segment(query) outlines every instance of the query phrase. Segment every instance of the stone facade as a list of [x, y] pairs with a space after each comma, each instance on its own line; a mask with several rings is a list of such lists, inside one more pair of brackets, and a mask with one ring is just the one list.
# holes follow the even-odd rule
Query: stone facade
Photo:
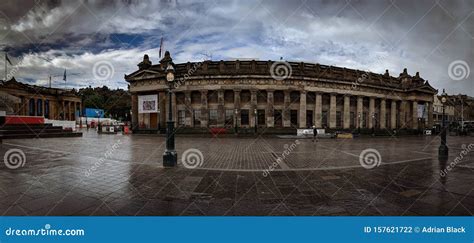
[[[132, 95], [132, 101], [136, 101], [139, 95], [158, 94], [160, 112], [153, 114], [139, 114], [137, 107], [132, 107], [132, 123], [135, 129], [155, 129], [165, 126], [168, 83], [165, 78], [165, 69], [169, 63], [174, 66], [176, 79], [173, 91], [173, 116], [176, 126], [200, 128], [227, 127], [251, 128], [255, 126], [269, 128], [307, 128], [312, 126], [337, 130], [368, 129], [420, 129], [431, 126], [433, 122], [432, 107], [434, 94], [438, 92], [417, 74], [410, 77], [406, 69], [397, 77], [390, 76], [387, 70], [384, 75], [338, 67], [307, 63], [264, 61], [209, 61], [174, 64], [168, 52], [158, 65], [153, 65], [146, 54], [138, 70], [124, 77], [129, 84]], [[276, 64], [287, 65], [287, 78], [275, 77], [273, 68]], [[132, 106], [137, 106], [137, 102], [132, 102]]]
[[69, 120], [74, 121], [76, 112], [82, 113], [82, 103], [81, 98], [72, 91], [53, 88], [48, 88], [20, 83], [13, 78], [8, 81], [1, 81], [0, 86], [0, 90], [2, 93], [17, 97], [19, 102], [15, 102], [7, 106], [7, 114], [23, 116], [42, 116], [48, 119], [61, 120]]

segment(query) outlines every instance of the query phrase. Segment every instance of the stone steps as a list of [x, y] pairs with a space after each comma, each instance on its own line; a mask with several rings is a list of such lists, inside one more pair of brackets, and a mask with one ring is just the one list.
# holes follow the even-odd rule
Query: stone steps
[[59, 126], [54, 126], [51, 124], [8, 124], [0, 127], [0, 139], [12, 139], [35, 138], [42, 138], [65, 137], [81, 137], [82, 133], [78, 132], [74, 132], [71, 130], [65, 130]]

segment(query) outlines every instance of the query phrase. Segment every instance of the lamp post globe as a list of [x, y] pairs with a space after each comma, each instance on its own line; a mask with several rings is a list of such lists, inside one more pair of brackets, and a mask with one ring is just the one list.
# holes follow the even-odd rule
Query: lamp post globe
[[174, 82], [175, 78], [174, 74], [175, 70], [171, 63], [168, 63], [166, 70], [165, 69], [166, 74], [166, 78], [168, 85], [168, 117], [166, 133], [166, 149], [163, 155], [163, 167], [172, 167], [176, 166], [177, 162], [177, 153], [175, 150], [175, 146], [174, 123], [172, 115], [172, 90], [174, 87]]
[[439, 147], [439, 157], [447, 157], [449, 152], [449, 149], [447, 145], [447, 138], [446, 140], [447, 132], [446, 122], [445, 113], [445, 107], [448, 100], [447, 94], [446, 93], [444, 89], [443, 88], [443, 92], [441, 96], [442, 110], [442, 116], [441, 135], [440, 133], [441, 139], [441, 143]]

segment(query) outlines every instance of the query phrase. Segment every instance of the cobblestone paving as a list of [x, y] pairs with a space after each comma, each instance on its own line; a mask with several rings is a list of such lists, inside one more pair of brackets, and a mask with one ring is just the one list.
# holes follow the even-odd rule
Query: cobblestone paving
[[[42, 139], [28, 140], [5, 140], [0, 150], [2, 156], [12, 149], [19, 149], [25, 153], [25, 165], [17, 169], [9, 169], [2, 163], [0, 167], [0, 215], [471, 215], [474, 210], [474, 181], [473, 172], [474, 156], [472, 152], [463, 153], [462, 144], [474, 143], [474, 139], [470, 137], [449, 137], [450, 157], [445, 161], [439, 161], [436, 156], [439, 140], [434, 137], [417, 137], [392, 139], [382, 138], [363, 138], [351, 140], [326, 139], [314, 143], [309, 139], [258, 138], [211, 138], [177, 137], [177, 151], [181, 153], [190, 148], [200, 149], [204, 157], [203, 165], [197, 169], [176, 168], [166, 169], [161, 167], [161, 157], [164, 150], [164, 137], [137, 135], [129, 136], [115, 135], [98, 135], [90, 131], [81, 138]], [[381, 165], [372, 169], [365, 169], [360, 165], [359, 156], [362, 151], [369, 148], [375, 149], [381, 153]], [[262, 170], [270, 166], [291, 147], [291, 152], [275, 170], [264, 177]], [[440, 170], [455, 161], [460, 161], [444, 176], [440, 176]]]

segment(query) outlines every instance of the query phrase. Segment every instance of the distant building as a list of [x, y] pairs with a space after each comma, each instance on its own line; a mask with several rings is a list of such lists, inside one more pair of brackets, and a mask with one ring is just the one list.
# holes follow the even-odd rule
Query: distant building
[[49, 88], [21, 83], [12, 78], [10, 81], [0, 81], [0, 99], [5, 101], [0, 109], [6, 111], [7, 115], [32, 116], [42, 116], [48, 119], [63, 120], [75, 120], [77, 114], [81, 114], [82, 110], [82, 102], [80, 97], [72, 90], [68, 90], [53, 88]]
[[[441, 125], [442, 121], [443, 111], [442, 107], [443, 107], [441, 100], [441, 96], [439, 95], [435, 95], [434, 97], [433, 110], [433, 117], [434, 125]], [[446, 121], [449, 123], [455, 120], [455, 109], [454, 105], [450, 102], [445, 103], [445, 111]]]
[[[138, 70], [124, 77], [130, 84], [130, 91], [132, 95], [132, 124], [136, 130], [151, 130], [166, 126], [167, 103], [172, 102], [173, 108], [172, 114], [177, 127], [199, 128], [204, 130], [215, 127], [244, 128], [265, 127], [265, 131], [282, 128], [307, 128], [312, 126], [337, 130], [370, 129], [422, 129], [433, 125], [433, 98], [437, 91], [417, 73], [413, 76], [409, 75], [406, 69], [396, 77], [390, 76], [388, 71], [382, 74], [312, 63], [250, 60], [189, 62], [174, 64], [168, 51], [158, 65], [153, 65], [147, 54], [138, 66]], [[172, 101], [167, 99], [167, 86], [165, 70], [168, 64], [172, 64], [176, 71], [176, 87], [173, 91]]]
[[[467, 121], [474, 121], [474, 98], [466, 95], [457, 94], [459, 95], [449, 95], [445, 106], [445, 110], [446, 120], [451, 123], [452, 122], [461, 122], [462, 120]], [[433, 119], [435, 124], [441, 124], [442, 116], [442, 109], [441, 96], [435, 94], [434, 99], [434, 106]]]

